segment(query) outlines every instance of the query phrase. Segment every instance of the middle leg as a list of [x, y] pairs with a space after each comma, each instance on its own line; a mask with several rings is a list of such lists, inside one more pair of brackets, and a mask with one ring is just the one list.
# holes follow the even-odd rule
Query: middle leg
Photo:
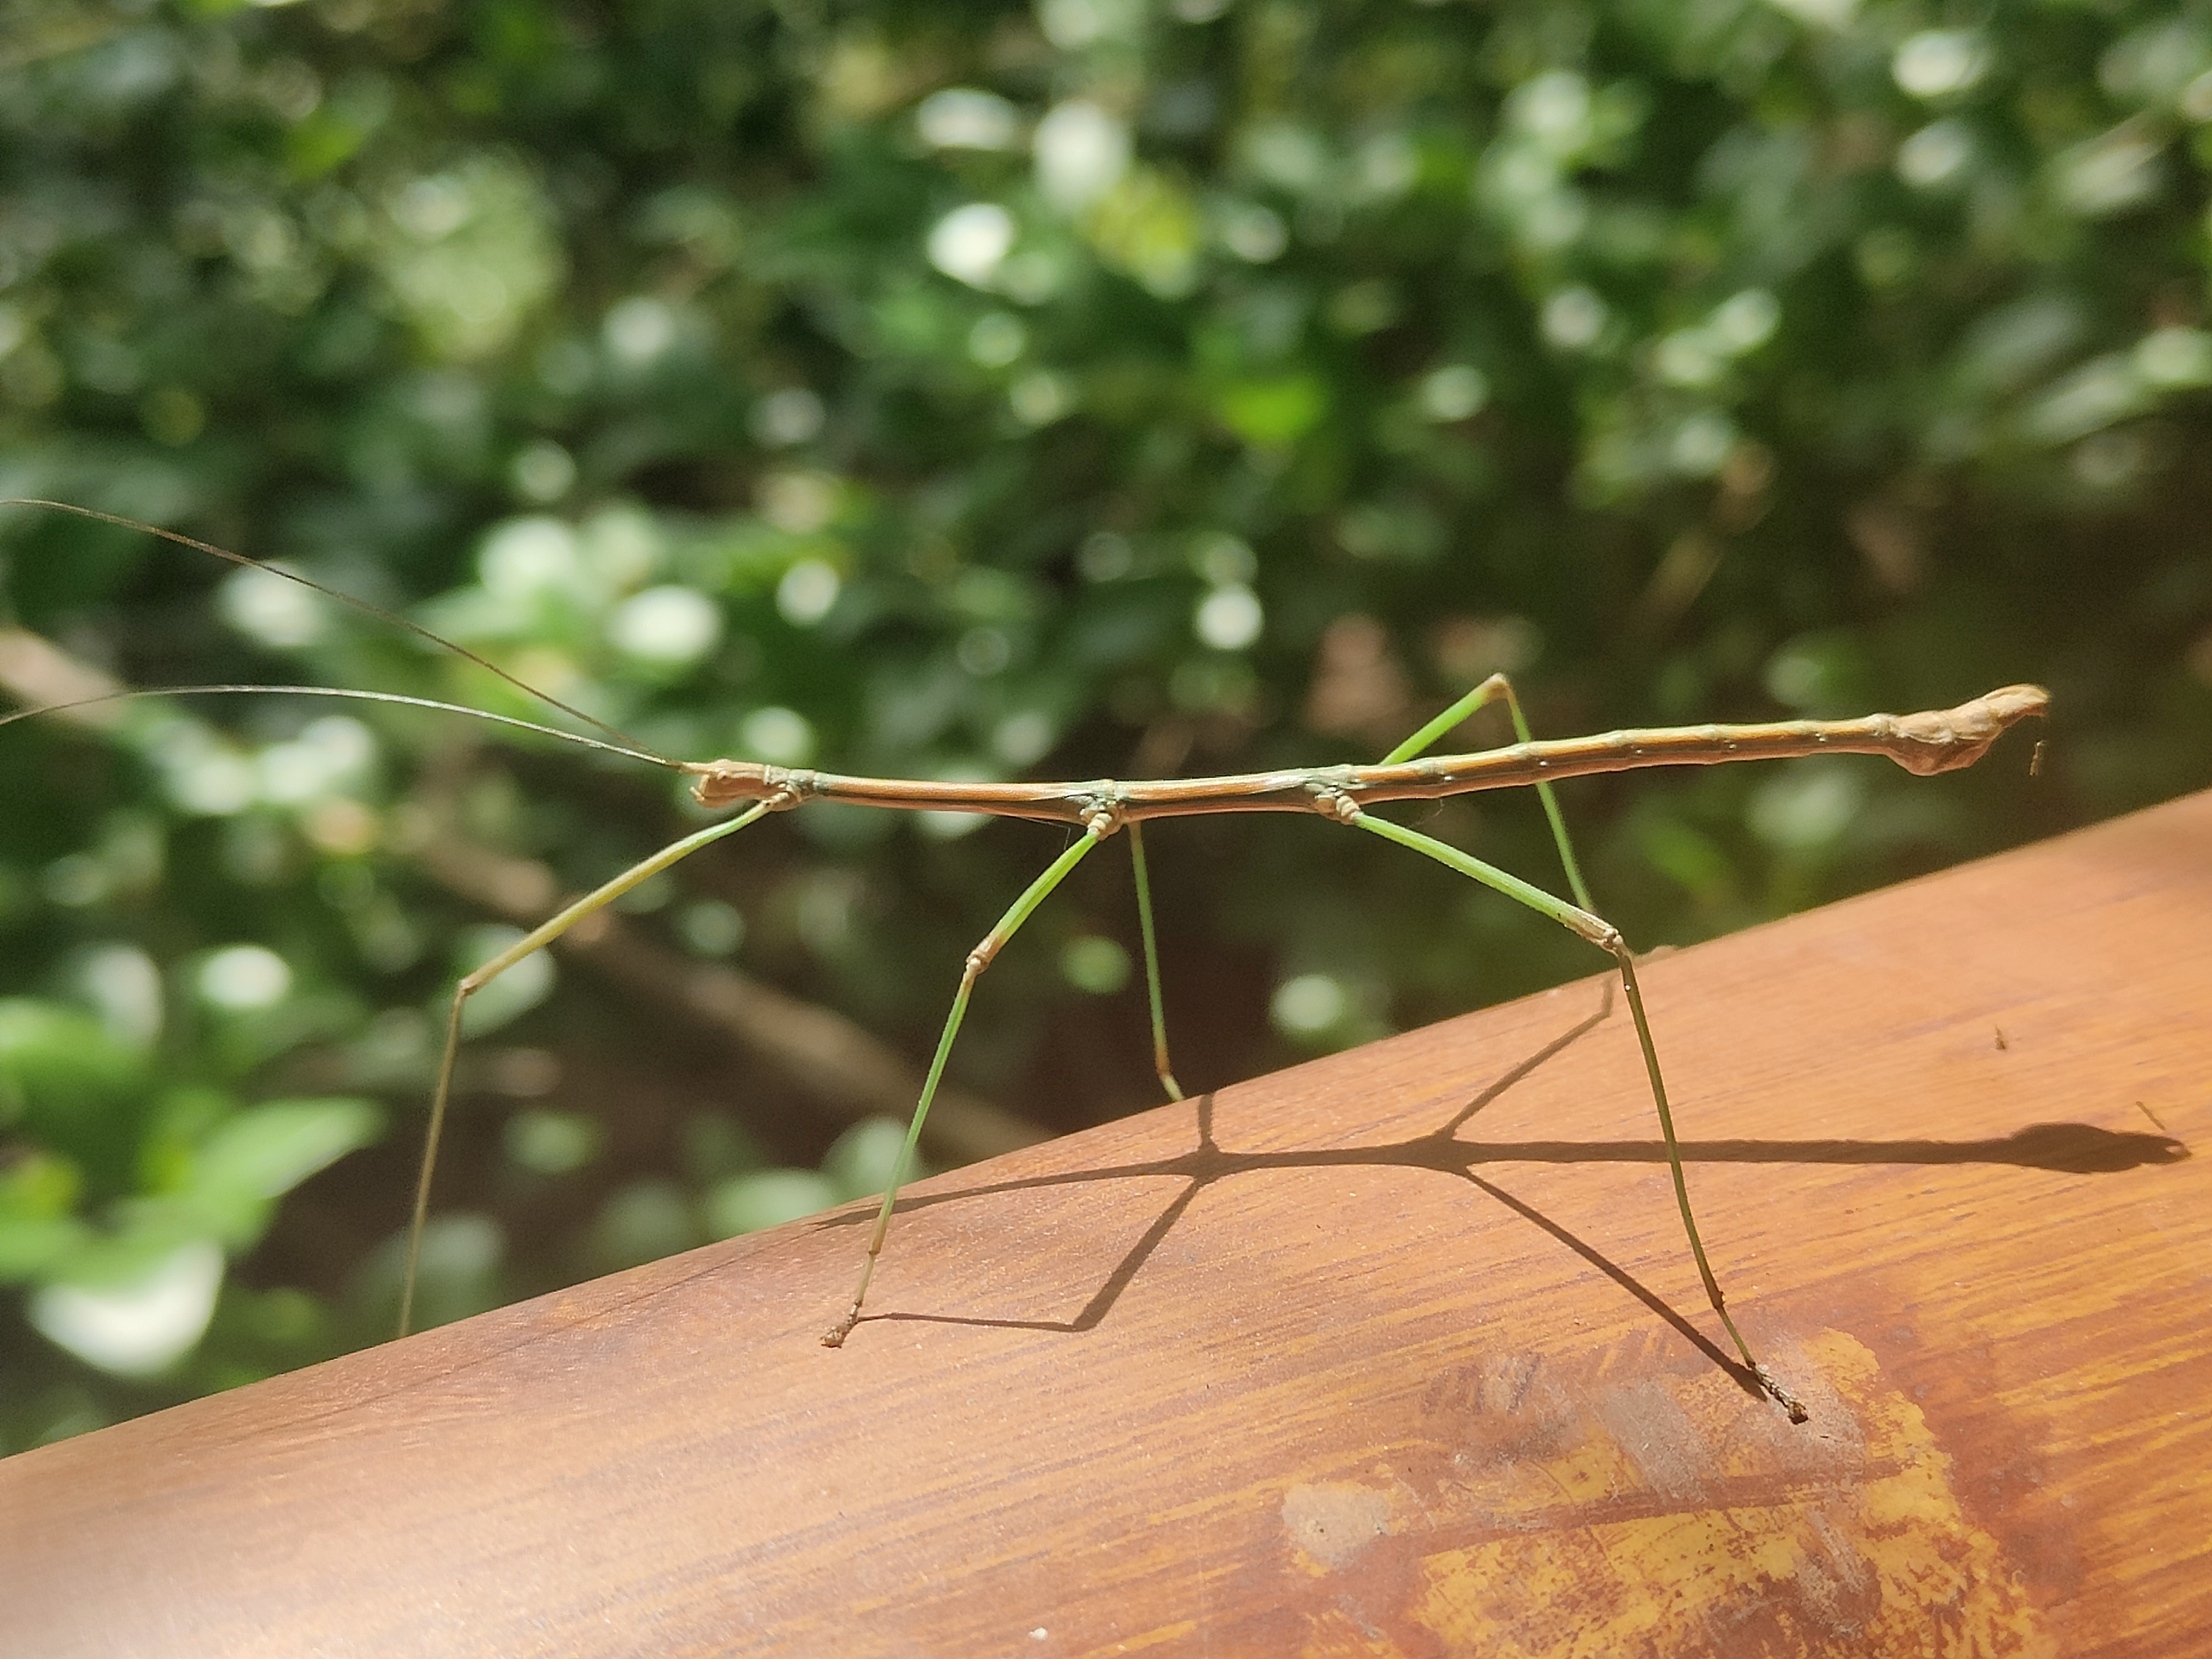
[[848, 1311], [820, 1340], [824, 1346], [841, 1347], [858, 1322], [872, 1273], [881, 1254], [894, 1208], [955, 1039], [962, 1024], [975, 983], [1005, 945], [1066, 876], [1117, 826], [1111, 818], [1103, 814], [1090, 823], [1082, 839], [1069, 847], [1036, 879], [968, 956], [962, 977], [890, 1182], [879, 1206], [860, 1279]]

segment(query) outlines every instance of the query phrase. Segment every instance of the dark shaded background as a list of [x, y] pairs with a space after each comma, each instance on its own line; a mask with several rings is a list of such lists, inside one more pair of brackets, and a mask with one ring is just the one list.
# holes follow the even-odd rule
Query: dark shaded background
[[[2196, 6], [1726, 0], [755, 4], [320, 0], [277, 7], [20, 3], [0, 25], [0, 495], [58, 497], [268, 556], [437, 629], [671, 756], [732, 755], [920, 777], [1159, 775], [1374, 757], [1485, 673], [1513, 672], [1538, 732], [1919, 708], [2035, 678], [2057, 700], [2040, 777], [2017, 738], [1972, 773], [1928, 781], [1866, 760], [1586, 781], [1563, 792], [1601, 904], [1639, 946], [1686, 942], [2212, 781], [2212, 566], [2204, 544], [2212, 27]], [[290, 1367], [382, 1334], [445, 988], [556, 897], [602, 879], [693, 821], [667, 775], [445, 717], [290, 697], [198, 697], [17, 724], [0, 746], [0, 1449]], [[873, 1190], [967, 948], [1063, 841], [1050, 830], [811, 809], [756, 828], [643, 891], [596, 941], [488, 994], [442, 1174], [426, 1294], [441, 1318]], [[1600, 961], [1553, 926], [1386, 846], [1299, 820], [1163, 826], [1151, 839], [1178, 1071], [1197, 1090], [1583, 972]], [[101, 687], [243, 679], [384, 688], [543, 718], [548, 712], [412, 636], [140, 533], [8, 508], [0, 684], [30, 705]], [[938, 1162], [1152, 1103], [1128, 869], [1116, 852], [1087, 865], [987, 978], [955, 1061]], [[1420, 812], [1423, 828], [1557, 885], [1534, 803], [1499, 798]]]

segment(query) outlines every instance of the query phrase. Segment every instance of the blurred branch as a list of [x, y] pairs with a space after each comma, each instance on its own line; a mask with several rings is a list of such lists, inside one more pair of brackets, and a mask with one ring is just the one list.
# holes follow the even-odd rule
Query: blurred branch
[[0, 72], [14, 71], [39, 62], [79, 52], [111, 38], [140, 21], [107, 8], [88, 6], [80, 0], [11, 0], [6, 29], [0, 32]]
[[[612, 910], [602, 910], [557, 941], [556, 948], [657, 1006], [677, 1008], [750, 1057], [767, 1060], [829, 1116], [842, 1123], [879, 1114], [903, 1119], [911, 1114], [922, 1077], [887, 1045], [833, 1010], [793, 998], [727, 966], [695, 962], [649, 939]], [[507, 856], [471, 842], [452, 829], [450, 811], [434, 799], [428, 804], [432, 830], [414, 852], [423, 869], [448, 890], [520, 926], [533, 927], [556, 908], [559, 897], [551, 870], [538, 861]], [[946, 1163], [969, 1163], [1051, 1138], [1049, 1130], [950, 1085], [941, 1087], [925, 1128], [925, 1145]]]
[[[21, 627], [0, 627], [0, 686], [29, 710], [56, 705], [84, 702], [125, 690], [124, 683], [65, 652], [42, 635]], [[74, 724], [101, 729], [112, 728], [124, 718], [125, 705], [110, 703], [57, 710], [55, 717]]]

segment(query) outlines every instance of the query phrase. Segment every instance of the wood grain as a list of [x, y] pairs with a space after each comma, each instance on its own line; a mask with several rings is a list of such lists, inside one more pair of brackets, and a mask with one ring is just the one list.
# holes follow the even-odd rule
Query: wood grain
[[2212, 1134], [2212, 795], [1652, 961], [1644, 974], [1714, 1261], [1749, 1337], [1814, 1408], [1796, 1429], [1723, 1364], [1673, 1212], [1629, 1027], [1618, 1017], [1559, 1045], [1596, 1005], [1595, 981], [1453, 1021], [937, 1179], [904, 1204], [865, 1322], [842, 1352], [816, 1343], [848, 1292], [864, 1231], [859, 1208], [721, 1245], [0, 1462], [0, 1651], [40, 1655], [1255, 1654], [2171, 1656], [2212, 1648], [2212, 1162], [2186, 1152]]

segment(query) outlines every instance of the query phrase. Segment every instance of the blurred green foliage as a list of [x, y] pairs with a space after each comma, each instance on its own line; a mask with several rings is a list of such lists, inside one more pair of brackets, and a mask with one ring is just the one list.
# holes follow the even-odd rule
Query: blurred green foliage
[[[0, 495], [54, 497], [189, 531], [400, 610], [670, 752], [919, 776], [1141, 775], [1373, 757], [1485, 673], [1513, 671], [1540, 732], [1938, 705], [2019, 678], [2057, 694], [2045, 776], [2008, 750], [1971, 775], [1923, 781], [1866, 760], [1582, 781], [1565, 790], [1601, 902], [1640, 945], [1687, 940], [2212, 782], [2212, 561], [2205, 550], [2212, 19], [2201, 7], [2094, 0], [1959, 7], [1834, 0], [1043, 0], [1040, 3], [488, 0], [20, 0], [0, 36]], [[434, 1024], [453, 973], [508, 941], [416, 859], [445, 799], [471, 840], [584, 888], [690, 822], [660, 775], [504, 742], [463, 720], [272, 696], [139, 702], [96, 723], [24, 722], [0, 743], [0, 1446], [27, 1443], [375, 1340], [388, 1307]], [[775, 1078], [706, 1054], [669, 1011], [605, 1006], [544, 965], [487, 995], [428, 1262], [438, 1317], [799, 1213], [881, 1183], [884, 1133], [793, 1114]], [[1170, 825], [1153, 848], [1181, 1073], [1198, 1088], [1601, 966], [1559, 931], [1393, 849], [1300, 821]], [[747, 832], [632, 906], [673, 949], [725, 959], [925, 1054], [965, 950], [1060, 842], [1043, 829], [811, 808]], [[87, 667], [139, 684], [304, 679], [545, 712], [456, 660], [285, 585], [107, 526], [9, 509], [0, 674], [19, 701], [65, 694]], [[1150, 1085], [1127, 872], [1095, 860], [987, 980], [954, 1069], [971, 1087], [1060, 1127], [1146, 1103]], [[1555, 880], [1533, 805], [1486, 799], [1423, 820], [1487, 858]]]

